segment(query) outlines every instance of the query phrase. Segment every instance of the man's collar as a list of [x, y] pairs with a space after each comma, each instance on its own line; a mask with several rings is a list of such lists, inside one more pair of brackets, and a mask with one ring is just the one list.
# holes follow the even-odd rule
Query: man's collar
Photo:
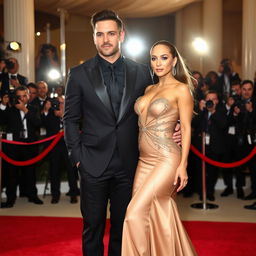
[[120, 57], [113, 63], [111, 63], [106, 60], [103, 58], [98, 54], [97, 53], [97, 57], [99, 61], [100, 65], [102, 65], [102, 66], [107, 68], [108, 67], [111, 65], [115, 65], [113, 66], [117, 67], [123, 63], [123, 57], [121, 54]]
[[45, 101], [47, 97], [47, 96], [44, 98], [42, 98], [38, 96], [38, 99], [41, 101]]
[[13, 74], [9, 73], [8, 74], [9, 77], [14, 76], [16, 76], [17, 78], [18, 73]]

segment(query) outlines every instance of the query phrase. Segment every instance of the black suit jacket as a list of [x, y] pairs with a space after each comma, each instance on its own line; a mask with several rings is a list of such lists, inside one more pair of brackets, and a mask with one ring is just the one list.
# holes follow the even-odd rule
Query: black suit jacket
[[19, 110], [13, 106], [9, 108], [5, 111], [0, 111], [0, 124], [6, 124], [6, 132], [8, 133], [12, 133], [13, 135], [13, 140], [18, 141], [25, 141], [29, 142], [36, 141], [37, 139], [36, 131], [39, 126], [40, 126], [41, 122], [41, 120], [38, 112], [37, 109], [30, 105], [27, 106], [28, 110], [28, 111], [25, 117], [27, 121], [27, 126], [28, 138], [24, 139], [21, 138], [20, 135], [23, 129], [23, 125], [20, 113], [20, 110]]
[[[0, 80], [1, 86], [0, 91], [2, 96], [5, 93], [9, 93], [10, 89], [9, 84], [10, 84], [9, 77], [8, 73], [1, 73], [0, 76]], [[20, 85], [22, 85], [26, 86], [28, 82], [28, 79], [26, 77], [19, 74], [17, 76], [17, 80], [19, 81]]]
[[[138, 131], [137, 116], [134, 111], [134, 104], [136, 99], [143, 94], [146, 86], [153, 83], [148, 67], [125, 58], [124, 60], [125, 66], [125, 85], [118, 118], [116, 119], [112, 109], [110, 99], [107, 92], [99, 66], [98, 59], [95, 57], [76, 67], [72, 68], [69, 74], [66, 91], [64, 121], [65, 139], [73, 165], [81, 161], [81, 170], [89, 173], [96, 178], [101, 175], [107, 167], [109, 163], [114, 151], [117, 147], [125, 168], [132, 177], [135, 171], [138, 159]], [[78, 126], [81, 121], [81, 134]]]
[[43, 114], [41, 114], [42, 125], [46, 128], [46, 136], [49, 137], [56, 134], [60, 131], [61, 119], [60, 117], [57, 117], [52, 109], [49, 109], [49, 111], [47, 115]]
[[40, 97], [36, 97], [34, 100], [29, 103], [34, 106], [41, 112], [43, 108], [46, 101], [51, 99], [47, 96], [42, 105], [39, 98]]
[[228, 125], [228, 121], [225, 108], [220, 104], [216, 106], [216, 112], [210, 116], [209, 121], [208, 120], [208, 111], [205, 109], [204, 111], [200, 111], [195, 117], [193, 121], [193, 125], [195, 130], [195, 133], [200, 140], [202, 140], [200, 136], [202, 132], [207, 132], [210, 136], [210, 144], [206, 147], [216, 154], [223, 154], [226, 152], [227, 148], [227, 139], [226, 137]]
[[[224, 76], [224, 74], [221, 74], [218, 79], [217, 87], [212, 89], [217, 91], [219, 96], [222, 98], [223, 97], [225, 81]], [[231, 94], [231, 85], [233, 81], [239, 81], [241, 80], [238, 73], [233, 73], [231, 74], [230, 74], [228, 78], [229, 78], [230, 86], [229, 90], [229, 94]]]

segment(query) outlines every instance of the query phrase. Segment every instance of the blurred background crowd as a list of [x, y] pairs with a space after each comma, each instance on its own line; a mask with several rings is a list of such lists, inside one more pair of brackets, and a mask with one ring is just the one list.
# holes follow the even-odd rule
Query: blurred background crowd
[[[205, 77], [199, 71], [191, 71], [194, 78], [195, 94], [195, 107], [192, 125], [192, 144], [201, 150], [202, 142], [202, 133], [206, 133], [206, 154], [209, 158], [221, 162], [234, 162], [240, 160], [249, 154], [256, 144], [256, 116], [255, 81], [243, 80], [233, 69], [231, 59], [224, 59], [220, 61], [218, 70], [208, 72]], [[59, 62], [56, 49], [52, 44], [43, 44], [36, 59], [36, 83], [30, 81], [19, 72], [19, 64], [16, 58], [10, 57], [6, 58], [2, 57], [0, 61], [0, 118], [1, 130], [5, 139], [24, 142], [31, 142], [54, 135], [63, 129], [62, 121], [65, 97], [63, 83], [58, 75], [59, 69]], [[221, 196], [228, 196], [236, 192], [237, 199], [256, 199], [256, 157], [254, 156], [249, 162], [242, 166], [226, 169], [206, 164], [207, 182], [207, 200], [215, 201], [215, 188], [218, 178], [222, 178], [226, 188], [222, 191]], [[2, 176], [3, 174], [2, 184], [8, 200], [1, 207], [13, 207], [18, 194], [21, 197], [27, 197], [29, 202], [37, 204], [43, 204], [42, 200], [38, 197], [36, 188], [38, 164], [20, 167], [3, 161]], [[71, 166], [63, 137], [45, 159], [49, 166], [45, 173], [51, 184], [51, 204], [58, 203], [61, 195], [60, 190], [63, 168], [69, 185], [70, 190], [67, 194], [70, 198], [70, 203], [76, 203], [79, 194], [77, 170]], [[202, 181], [201, 159], [191, 152], [189, 159], [188, 171], [190, 181], [183, 193], [184, 197], [190, 197], [196, 192], [202, 200]], [[15, 145], [3, 143], [3, 150], [11, 159], [23, 161], [30, 159], [38, 155], [49, 143], [38, 146], [34, 145], [26, 146]], [[243, 188], [249, 179], [251, 190], [246, 196]], [[19, 193], [16, 192], [19, 186]]]
[[[19, 64], [17, 59], [12, 57], [5, 58], [4, 52], [0, 61], [0, 124], [3, 137], [10, 141], [27, 142], [33, 142], [43, 138], [58, 134], [63, 128], [63, 124], [62, 120], [64, 112], [64, 87], [60, 78], [59, 71], [59, 65], [56, 47], [50, 44], [43, 44], [36, 60], [36, 83], [28, 81], [26, 77], [19, 73]], [[3, 160], [2, 167], [2, 186], [5, 190], [7, 201], [2, 203], [2, 207], [12, 207], [15, 203], [17, 196], [17, 186], [19, 189], [19, 197], [28, 197], [28, 201], [37, 204], [44, 204], [37, 194], [37, 175], [38, 164], [23, 166], [15, 166]], [[46, 179], [50, 181], [51, 193], [52, 198], [50, 203], [55, 204], [59, 202], [61, 194], [60, 190], [61, 181], [64, 176], [67, 180], [70, 188], [67, 194], [70, 198], [70, 203], [77, 203], [77, 198], [79, 191], [77, 184], [78, 177], [76, 168], [72, 167], [68, 157], [68, 153], [62, 137], [55, 147], [51, 151], [46, 158], [48, 169], [45, 174]], [[50, 142], [39, 145], [31, 145], [25, 146], [3, 143], [3, 152], [13, 160], [24, 161], [31, 159], [38, 155], [41, 151], [49, 146]]]

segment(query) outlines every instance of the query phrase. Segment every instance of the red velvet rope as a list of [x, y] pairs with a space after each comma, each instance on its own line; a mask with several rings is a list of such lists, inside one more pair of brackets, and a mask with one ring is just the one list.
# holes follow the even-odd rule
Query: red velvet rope
[[[55, 138], [58, 134], [56, 134], [52, 136], [38, 141], [27, 143], [26, 142], [12, 141], [4, 139], [2, 139], [2, 142], [10, 144], [21, 145], [33, 145], [38, 144], [49, 141]], [[63, 134], [63, 131], [62, 132]]]
[[[3, 142], [8, 143], [20, 145], [30, 145], [37, 144], [48, 141], [54, 138], [54, 139], [50, 145], [40, 154], [34, 158], [26, 161], [17, 161], [10, 158], [5, 154], [1, 151], [0, 152], [0, 157], [1, 157], [6, 161], [14, 165], [19, 166], [24, 166], [33, 164], [39, 161], [45, 157], [55, 146], [64, 134], [63, 130], [57, 134], [42, 140], [30, 143], [19, 142], [6, 140], [2, 140]], [[218, 167], [227, 168], [231, 168], [239, 166], [246, 163], [248, 161], [256, 154], [256, 145], [254, 148], [250, 153], [249, 155], [242, 159], [238, 161], [231, 163], [225, 163], [216, 161], [211, 159], [204, 155], [196, 148], [192, 145], [191, 144], [190, 148], [193, 153], [194, 153], [204, 161], [210, 164]]]
[[[1, 151], [0, 152], [0, 157], [1, 157], [6, 161], [11, 164], [18, 166], [25, 166], [34, 164], [44, 158], [55, 146], [61, 138], [63, 136], [64, 132], [62, 131], [57, 134], [54, 139], [48, 147], [42, 151], [39, 155], [32, 159], [25, 161], [17, 161], [10, 158], [5, 154]], [[26, 143], [26, 145], [29, 145], [31, 143]]]
[[256, 154], [256, 145], [254, 148], [250, 153], [249, 155], [248, 155], [244, 158], [238, 161], [231, 163], [225, 163], [216, 161], [211, 159], [204, 155], [197, 149], [192, 145], [191, 144], [190, 148], [193, 153], [194, 153], [203, 160], [208, 163], [215, 166], [225, 168], [231, 168], [239, 166], [246, 163], [248, 161]]

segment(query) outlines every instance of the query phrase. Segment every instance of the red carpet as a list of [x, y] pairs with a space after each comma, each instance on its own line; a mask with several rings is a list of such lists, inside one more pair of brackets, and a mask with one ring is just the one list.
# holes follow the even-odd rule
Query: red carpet
[[[0, 256], [81, 256], [81, 243], [82, 221], [80, 218], [34, 217], [22, 217], [0, 216]], [[194, 244], [199, 256], [251, 256], [256, 255], [256, 223], [236, 223], [214, 222], [207, 222], [192, 221], [188, 222], [183, 222]], [[109, 223], [107, 223], [107, 231], [108, 235]], [[108, 236], [105, 236], [105, 244], [106, 244]]]

